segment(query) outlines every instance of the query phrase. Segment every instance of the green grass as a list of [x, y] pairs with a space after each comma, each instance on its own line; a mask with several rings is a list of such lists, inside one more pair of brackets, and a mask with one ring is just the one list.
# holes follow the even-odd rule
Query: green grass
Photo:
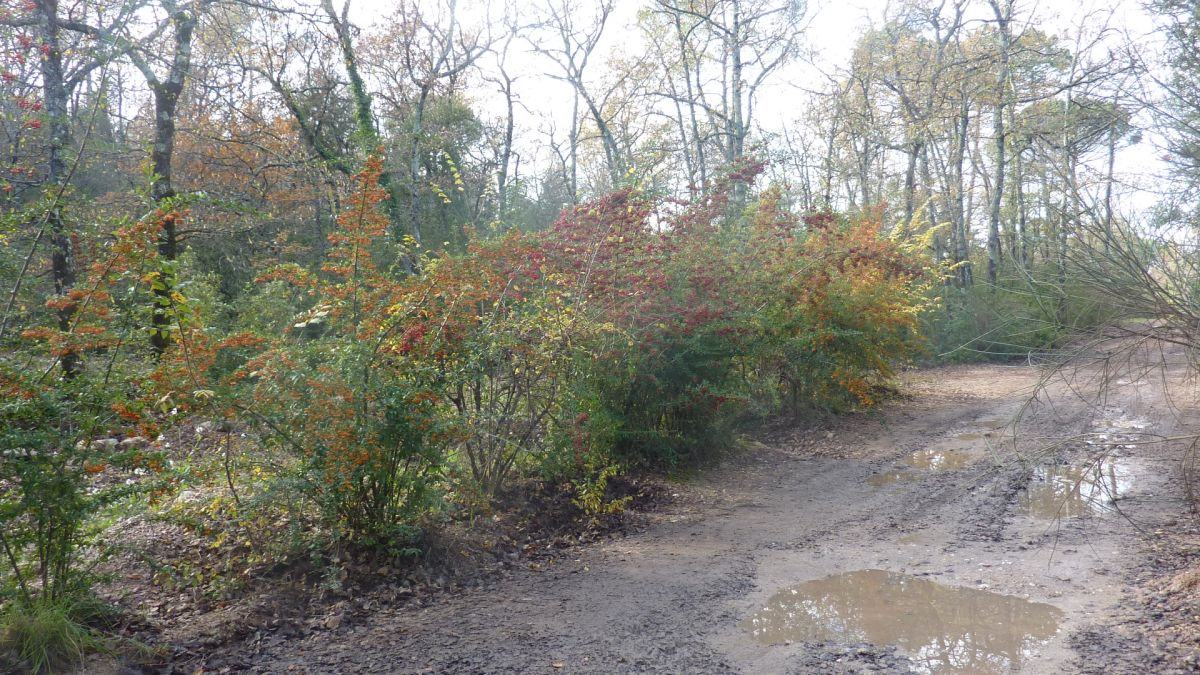
[[85, 606], [93, 603], [53, 602], [37, 599], [31, 603], [13, 602], [0, 618], [0, 651], [13, 660], [21, 668], [36, 673], [60, 671], [79, 664], [87, 653], [103, 648], [103, 641], [89, 628], [80, 621], [81, 616], [93, 613]]

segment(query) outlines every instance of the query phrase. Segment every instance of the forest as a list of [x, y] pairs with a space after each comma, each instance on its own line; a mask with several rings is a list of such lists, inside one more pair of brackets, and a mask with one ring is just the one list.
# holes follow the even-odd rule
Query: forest
[[[1024, 0], [392, 0], [3, 0], [0, 11], [0, 671], [27, 672], [1140, 672], [1200, 669], [1200, 526], [1192, 487], [1200, 419], [1195, 360], [1200, 340], [1200, 2], [1179, 0], [1065, 3]], [[883, 593], [918, 593], [904, 571], [1040, 601], [1003, 611], [1055, 624], [1014, 635], [937, 613], [933, 634], [834, 631], [846, 618], [777, 625], [769, 590], [825, 572]], [[1111, 582], [1111, 603], [1094, 609], [1068, 578]], [[852, 591], [826, 591], [831, 613], [871, 614]], [[1051, 486], [1052, 524], [1037, 521], [1037, 488]], [[1023, 589], [1021, 572], [1049, 585]], [[940, 603], [941, 586], [915, 602]]]

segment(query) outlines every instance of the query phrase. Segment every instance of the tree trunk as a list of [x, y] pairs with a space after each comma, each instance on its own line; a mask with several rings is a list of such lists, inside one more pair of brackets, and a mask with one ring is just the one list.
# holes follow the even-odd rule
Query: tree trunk
[[[47, 136], [47, 167], [46, 182], [51, 201], [50, 209], [46, 216], [51, 245], [51, 272], [56, 295], [63, 296], [69, 294], [75, 283], [76, 275], [72, 238], [67, 229], [60, 202], [68, 177], [65, 155], [72, 141], [68, 115], [68, 96], [63, 69], [58, 12], [58, 0], [36, 0], [40, 18], [42, 49], [40, 61], [44, 103], [48, 121]], [[68, 350], [59, 357], [64, 379], [74, 379], [81, 366], [80, 357], [76, 352]], [[57, 321], [60, 332], [70, 332], [77, 307], [73, 303], [65, 303], [57, 312]]]
[[417, 244], [421, 244], [421, 229], [420, 218], [421, 212], [420, 165], [421, 139], [423, 132], [423, 120], [429, 89], [423, 86], [421, 90], [416, 104], [412, 112], [412, 117], [409, 164], [409, 233]]
[[[732, 136], [730, 140], [731, 148], [729, 162], [731, 168], [743, 158], [745, 149], [746, 125], [744, 117], [743, 86], [743, 64], [741, 51], [742, 43], [742, 21], [740, 0], [732, 0], [731, 49], [731, 89], [732, 107], [731, 122]], [[739, 180], [733, 186], [732, 211], [730, 215], [735, 218], [741, 211], [745, 203], [747, 186]]]
[[579, 115], [579, 94], [576, 90], [573, 96], [572, 111], [572, 120], [569, 138], [569, 177], [572, 205], [577, 205], [579, 200], [578, 179], [578, 153], [580, 120]]
[[967, 140], [970, 118], [969, 102], [964, 93], [960, 108], [955, 140], [953, 163], [954, 220], [955, 236], [954, 259], [957, 266], [957, 277], [960, 286], [966, 287], [973, 283], [973, 276], [969, 258], [969, 232], [965, 196], [966, 187], [964, 170]]
[[822, 189], [822, 199], [821, 208], [827, 210], [832, 209], [832, 186], [834, 169], [833, 165], [833, 161], [838, 128], [838, 124], [836, 118], [830, 121], [830, 130], [826, 141], [825, 156], [823, 162]]
[[[172, 164], [176, 133], [176, 118], [179, 99], [191, 67], [192, 38], [199, 18], [194, 14], [185, 11], [175, 16], [174, 58], [166, 81], [149, 78], [155, 104], [154, 139], [151, 155], [153, 174], [151, 181], [151, 197], [162, 210], [176, 194], [173, 183]], [[152, 315], [151, 347], [156, 355], [161, 355], [170, 343], [172, 296], [176, 281], [175, 263], [180, 252], [176, 220], [173, 214], [163, 214], [158, 235], [158, 252], [161, 259], [167, 262], [160, 271], [159, 283], [155, 288]]]
[[675, 12], [674, 21], [679, 49], [680, 63], [686, 86], [689, 120], [691, 131], [692, 141], [695, 145], [695, 167], [694, 172], [699, 178], [699, 188], [702, 193], [707, 187], [706, 163], [703, 140], [700, 133], [696, 109], [696, 95], [692, 84], [691, 65], [688, 58], [686, 37], [683, 30], [681, 16]]
[[743, 73], [744, 67], [741, 50], [743, 37], [742, 12], [741, 0], [732, 0], [731, 4], [732, 16], [727, 35], [730, 64], [730, 146], [728, 159], [731, 165], [744, 155], [744, 141], [746, 133], [744, 116], [745, 112]]
[[1014, 153], [1014, 195], [1018, 212], [1017, 234], [1019, 247], [1016, 252], [1023, 268], [1028, 272], [1031, 268], [1031, 262], [1029, 248], [1028, 219], [1028, 208], [1024, 191], [1024, 164], [1022, 151]]
[[357, 65], [352, 38], [346, 16], [339, 16], [332, 4], [332, 0], [322, 0], [322, 5], [335, 31], [344, 66], [349, 82], [349, 86], [354, 107], [356, 125], [361, 145], [367, 152], [373, 152], [379, 141], [379, 135], [374, 120], [371, 99]]
[[586, 92], [581, 81], [577, 85], [581, 96], [586, 104], [600, 135], [610, 174], [610, 180], [614, 189], [621, 183], [626, 167], [620, 149], [603, 115], [602, 111], [590, 95]]
[[917, 167], [922, 145], [921, 140], [912, 140], [908, 146], [904, 193], [904, 220], [902, 224], [903, 231], [910, 227], [915, 213], [915, 200]]
[[1107, 143], [1107, 165], [1104, 202], [1105, 208], [1104, 233], [1104, 249], [1107, 254], [1110, 250], [1113, 235], [1113, 222], [1114, 218], [1113, 205], [1114, 170], [1115, 166], [1117, 113], [1117, 93], [1113, 92], [1112, 107]]
[[[353, 101], [358, 145], [364, 155], [378, 153], [383, 145], [374, 119], [372, 100], [359, 70], [347, 13], [348, 3], [340, 17], [333, 6], [332, 0], [322, 0], [322, 6], [335, 31], [339, 49], [349, 82], [351, 95]], [[379, 185], [389, 194], [384, 206], [395, 230], [394, 234], [398, 240], [402, 238], [403, 233], [399, 224], [402, 218], [400, 196], [395, 177], [385, 166], [379, 177]], [[412, 217], [410, 204], [409, 233], [419, 245], [421, 239], [418, 221]], [[411, 273], [416, 269], [410, 256], [404, 256], [402, 262], [407, 272]]]
[[[922, 180], [929, 190], [932, 190], [933, 183], [932, 172], [930, 166], [928, 154], [928, 150], [922, 146], [920, 157], [921, 174]], [[925, 220], [932, 226], [938, 224], [938, 213], [936, 205], [932, 198], [926, 198], [927, 204], [926, 208], [927, 212]], [[934, 237], [932, 242], [934, 259], [940, 262], [943, 258], [942, 237]]]
[[497, 201], [497, 219], [501, 222], [503, 227], [507, 228], [508, 192], [509, 175], [512, 153], [515, 120], [514, 99], [512, 88], [512, 79], [508, 77], [507, 72], [501, 71], [504, 79], [504, 90], [506, 105], [506, 116], [497, 181], [498, 192]]
[[996, 283], [1002, 256], [1000, 237], [1000, 225], [1006, 170], [1006, 160], [1005, 115], [1009, 74], [1010, 26], [1012, 0], [1000, 0], [989, 0], [996, 18], [999, 41], [999, 69], [996, 92], [997, 99], [993, 122], [993, 130], [995, 153], [995, 164], [989, 216], [988, 245], [988, 278], [990, 283]]

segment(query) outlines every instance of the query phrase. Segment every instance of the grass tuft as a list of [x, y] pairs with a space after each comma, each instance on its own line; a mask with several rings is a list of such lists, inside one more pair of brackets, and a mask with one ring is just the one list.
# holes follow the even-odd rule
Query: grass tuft
[[14, 602], [0, 618], [0, 652], [10, 656], [20, 668], [36, 673], [59, 671], [80, 664], [86, 653], [102, 646], [102, 641], [86, 626], [77, 621], [78, 612], [73, 603], [44, 601], [39, 599], [31, 603]]

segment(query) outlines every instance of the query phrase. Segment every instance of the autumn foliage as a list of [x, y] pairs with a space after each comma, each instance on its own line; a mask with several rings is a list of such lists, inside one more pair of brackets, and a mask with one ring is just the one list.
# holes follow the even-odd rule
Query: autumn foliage
[[[188, 218], [187, 211], [156, 212], [118, 228], [86, 258], [87, 274], [69, 298], [78, 318], [71, 330], [29, 329], [24, 338], [47, 359], [76, 352], [87, 365], [76, 386], [93, 381], [106, 384], [94, 398], [95, 423], [69, 441], [86, 450], [98, 436], [151, 436], [189, 419], [218, 420], [223, 427], [243, 429], [261, 457], [235, 466], [253, 466], [254, 480], [239, 482], [227, 457], [226, 481], [245, 510], [268, 503], [272, 516], [330, 542], [366, 544], [397, 552], [419, 550], [423, 519], [446, 508], [487, 508], [530, 477], [570, 487], [580, 508], [595, 515], [621, 507], [605, 494], [608, 479], [631, 469], [672, 470], [696, 464], [729, 447], [738, 424], [775, 412], [871, 406], [895, 367], [920, 348], [919, 319], [935, 277], [914, 245], [893, 241], [876, 220], [848, 220], [829, 214], [796, 217], [773, 189], [735, 208], [735, 186], [752, 182], [760, 167], [748, 165], [692, 204], [669, 201], [633, 187], [566, 210], [546, 231], [474, 239], [462, 254], [431, 257], [391, 236], [377, 156], [358, 173], [319, 265], [280, 264], [260, 271], [254, 285], [288, 289], [290, 321], [281, 330], [205, 327], [182, 282], [172, 284], [169, 328], [170, 349], [108, 381], [102, 365], [155, 325], [147, 308], [162, 275], [178, 273], [157, 257], [153, 241], [159, 218]], [[9, 373], [3, 385], [31, 401], [57, 401], [53, 383]], [[104, 471], [115, 458], [88, 450], [72, 462], [79, 479]], [[163, 471], [149, 456], [128, 455], [123, 463]], [[25, 416], [33, 403], [10, 411]]]
[[346, 535], [384, 540], [451, 493], [476, 504], [503, 494], [513, 477], [535, 475], [571, 482], [581, 494], [628, 467], [670, 469], [702, 460], [725, 448], [737, 423], [777, 410], [871, 405], [894, 367], [919, 348], [918, 320], [931, 278], [920, 255], [883, 235], [878, 221], [848, 221], [826, 214], [797, 219], [769, 189], [733, 224], [728, 217], [734, 183], [752, 178], [756, 167], [729, 178], [716, 192], [693, 204], [669, 203], [632, 187], [565, 211], [552, 229], [472, 242], [464, 254], [420, 259], [421, 274], [406, 276], [392, 270], [401, 256], [420, 257], [389, 242], [379, 183], [380, 161], [372, 158], [360, 174], [321, 268], [276, 267], [259, 279], [290, 284], [304, 300], [287, 332], [239, 349], [241, 364], [221, 375], [232, 413], [257, 430], [267, 444], [291, 455], [297, 483], [321, 505], [325, 524]]

